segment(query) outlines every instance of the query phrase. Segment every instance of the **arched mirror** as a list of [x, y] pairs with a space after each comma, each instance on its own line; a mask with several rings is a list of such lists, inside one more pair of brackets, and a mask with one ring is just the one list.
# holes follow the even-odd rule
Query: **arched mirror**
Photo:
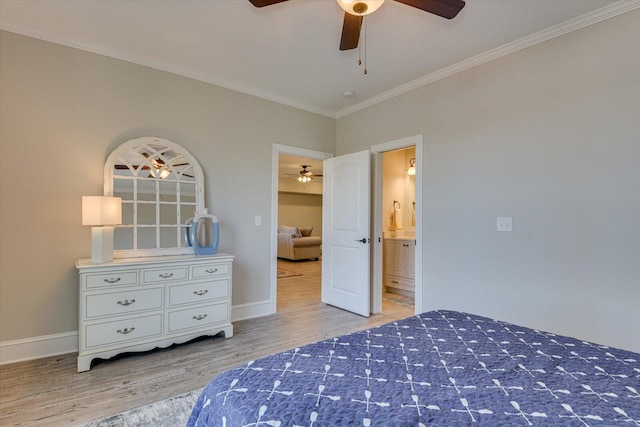
[[189, 152], [179, 145], [166, 139], [154, 137], [141, 137], [126, 142], [113, 151], [106, 161], [104, 173], [104, 195], [122, 197], [122, 225], [115, 226], [114, 235], [114, 257], [119, 258], [193, 253], [193, 249], [187, 247], [185, 239], [185, 221], [204, 211], [203, 171], [197, 161]]

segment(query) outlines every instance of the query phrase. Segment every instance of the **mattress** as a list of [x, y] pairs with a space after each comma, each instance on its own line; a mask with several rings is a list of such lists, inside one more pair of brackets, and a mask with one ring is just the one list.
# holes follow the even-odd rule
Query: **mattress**
[[202, 392], [188, 421], [188, 426], [462, 426], [467, 425], [506, 426], [555, 425], [578, 426], [640, 426], [640, 355], [630, 352], [470, 314], [451, 311], [432, 311], [380, 326], [296, 348], [243, 364], [216, 376]]

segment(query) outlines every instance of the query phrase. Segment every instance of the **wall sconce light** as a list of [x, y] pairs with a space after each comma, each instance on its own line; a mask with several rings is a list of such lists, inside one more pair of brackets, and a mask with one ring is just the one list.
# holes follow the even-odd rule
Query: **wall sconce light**
[[95, 196], [82, 196], [82, 224], [92, 226], [92, 244], [91, 259], [92, 263], [103, 263], [113, 261], [113, 239], [114, 225], [122, 224], [122, 219], [121, 198], [117, 197]]
[[410, 176], [414, 176], [416, 175], [416, 171], [415, 164], [416, 160], [415, 158], [411, 158], [409, 162], [410, 164], [410, 166], [407, 172], [408, 175]]

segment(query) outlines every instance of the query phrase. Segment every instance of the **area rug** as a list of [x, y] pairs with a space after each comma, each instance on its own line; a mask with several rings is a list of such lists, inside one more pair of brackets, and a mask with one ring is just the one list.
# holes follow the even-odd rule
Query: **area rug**
[[277, 277], [278, 279], [283, 278], [294, 277], [303, 275], [302, 273], [298, 273], [286, 270], [278, 270], [277, 273]]
[[160, 401], [116, 414], [78, 426], [79, 427], [166, 427], [184, 426], [198, 397], [202, 389], [198, 389]]

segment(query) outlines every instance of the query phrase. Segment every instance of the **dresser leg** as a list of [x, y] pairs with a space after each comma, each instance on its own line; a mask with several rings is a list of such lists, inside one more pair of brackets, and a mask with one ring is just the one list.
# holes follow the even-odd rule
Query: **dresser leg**
[[93, 357], [89, 356], [78, 356], [77, 359], [77, 372], [82, 372], [90, 370]]
[[233, 337], [233, 325], [230, 325], [222, 329], [225, 335], [225, 338], [228, 338]]

